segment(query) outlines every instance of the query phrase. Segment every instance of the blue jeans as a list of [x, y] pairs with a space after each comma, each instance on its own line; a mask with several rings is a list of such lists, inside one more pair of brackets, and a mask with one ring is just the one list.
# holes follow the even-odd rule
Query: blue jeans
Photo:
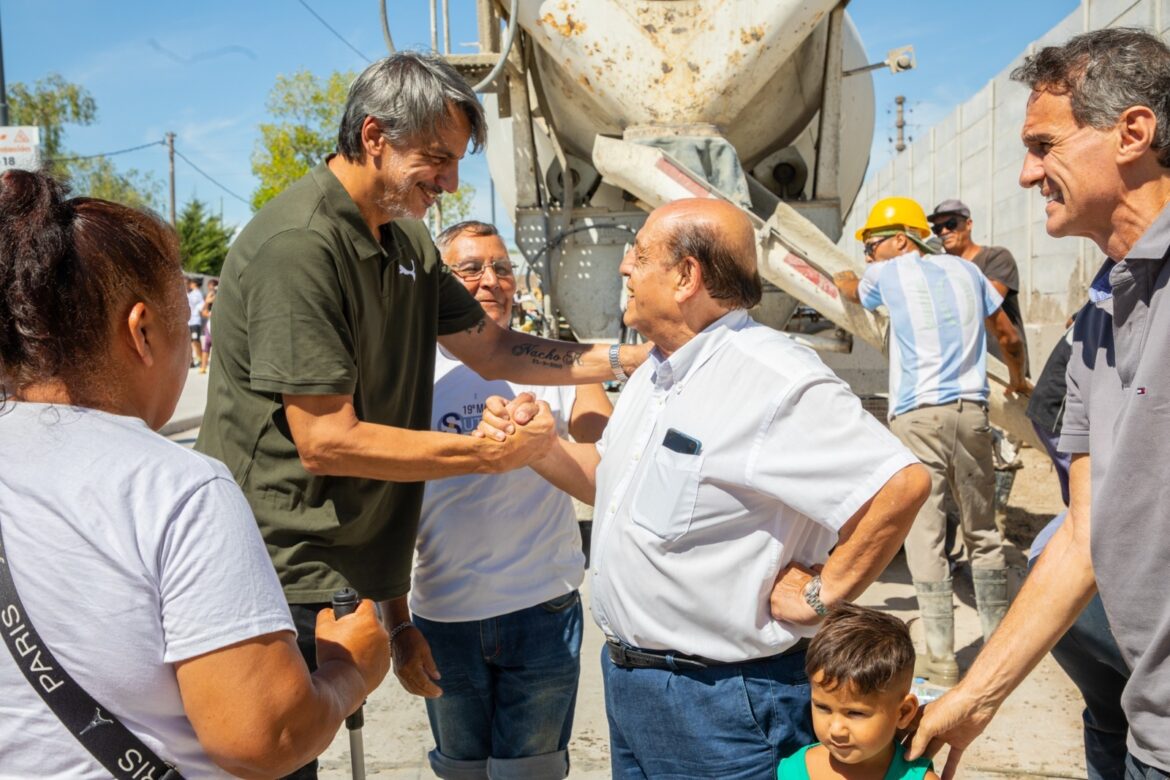
[[441, 677], [442, 697], [425, 701], [436, 748], [429, 755], [433, 771], [441, 778], [480, 780], [484, 778], [565, 778], [569, 767], [567, 747], [571, 733], [579, 676], [583, 619], [579, 594], [574, 591], [541, 604], [485, 620], [445, 623], [414, 616], [414, 622], [428, 642]]
[[775, 780], [778, 761], [816, 740], [812, 729], [810, 690], [804, 667], [804, 651], [766, 660], [683, 672], [652, 669], [632, 669], [615, 666], [603, 645], [601, 659], [607, 715], [610, 731], [612, 777], [621, 780], [650, 778], [744, 780]]
[[1127, 752], [1125, 760], [1125, 780], [1168, 780], [1170, 777], [1167, 773], [1157, 768], [1143, 763]]
[[[1060, 638], [1051, 650], [1053, 657], [1081, 692], [1085, 705], [1083, 714], [1086, 772], [1089, 780], [1113, 780], [1122, 776], [1127, 753], [1128, 720], [1121, 706], [1121, 695], [1130, 675], [1112, 633], [1099, 595], [1094, 595], [1068, 631]], [[1037, 536], [1033, 543], [1029, 561], [1029, 568], [1065, 518], [1063, 513], [1055, 518]]]

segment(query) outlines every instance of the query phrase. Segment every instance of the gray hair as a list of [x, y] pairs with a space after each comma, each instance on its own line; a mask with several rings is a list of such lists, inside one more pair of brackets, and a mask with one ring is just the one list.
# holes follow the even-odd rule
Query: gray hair
[[366, 157], [360, 133], [365, 117], [373, 117], [381, 126], [384, 135], [394, 146], [433, 134], [449, 122], [449, 113], [453, 107], [463, 112], [471, 127], [472, 152], [479, 152], [486, 142], [486, 124], [483, 109], [469, 85], [452, 66], [436, 55], [404, 51], [374, 62], [362, 72], [350, 87], [338, 135], [338, 151], [346, 160], [360, 162]]
[[671, 257], [671, 264], [676, 265], [689, 256], [695, 258], [701, 267], [706, 290], [712, 298], [730, 303], [735, 308], [749, 309], [759, 304], [762, 298], [762, 281], [758, 271], [754, 269], [755, 257], [748, 259], [737, 256], [736, 249], [716, 227], [705, 221], [686, 221], [678, 224], [666, 240], [666, 247]]
[[452, 225], [443, 230], [435, 239], [435, 243], [441, 254], [445, 253], [451, 243], [457, 238], [466, 233], [474, 237], [487, 237], [500, 235], [497, 228], [493, 224], [475, 220], [467, 220]]
[[1135, 106], [1147, 106], [1156, 117], [1155, 135], [1151, 145], [1161, 166], [1170, 168], [1170, 50], [1160, 38], [1143, 29], [1122, 27], [1096, 30], [1076, 36], [1061, 46], [1049, 46], [1030, 56], [1010, 74], [1012, 80], [1023, 83], [1033, 90], [1069, 97], [1073, 117], [1079, 125], [1103, 130], [1114, 127], [1124, 111]]

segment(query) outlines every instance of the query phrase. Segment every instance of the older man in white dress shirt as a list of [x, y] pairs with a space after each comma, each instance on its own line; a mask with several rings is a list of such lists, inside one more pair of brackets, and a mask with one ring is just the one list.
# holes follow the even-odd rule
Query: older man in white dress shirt
[[[772, 780], [779, 760], [813, 740], [803, 646], [828, 606], [859, 596], [895, 555], [929, 489], [929, 478], [913, 456], [864, 409], [849, 388], [811, 352], [774, 330], [754, 323], [745, 311], [760, 300], [753, 228], [741, 211], [719, 200], [684, 200], [653, 211], [621, 266], [630, 295], [624, 321], [658, 346], [649, 361], [630, 378], [601, 441], [594, 446], [563, 442], [536, 468], [568, 492], [595, 503], [591, 579], [593, 616], [608, 638], [602, 659], [614, 778], [724, 778]], [[533, 407], [496, 399], [489, 409], [487, 435], [503, 435], [511, 422], [522, 423]]]

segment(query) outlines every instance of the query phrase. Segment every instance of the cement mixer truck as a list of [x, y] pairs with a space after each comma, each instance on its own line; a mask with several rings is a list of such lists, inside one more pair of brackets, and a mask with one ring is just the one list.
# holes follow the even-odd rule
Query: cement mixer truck
[[[853, 352], [854, 338], [884, 352], [886, 320], [843, 299], [831, 280], [836, 271], [863, 268], [835, 245], [865, 175], [874, 125], [872, 68], [887, 66], [896, 71], [913, 65], [909, 50], [892, 51], [886, 62], [869, 66], [857, 31], [840, 0], [508, 0], [476, 0], [480, 54], [448, 56], [482, 94], [489, 124], [488, 165], [497, 191], [513, 218], [516, 243], [539, 279], [548, 332], [566, 328], [581, 342], [612, 341], [625, 337], [621, 321], [623, 285], [618, 269], [624, 251], [652, 208], [682, 197], [723, 198], [741, 207], [757, 228], [759, 270], [769, 285], [753, 317], [829, 354]], [[1020, 405], [993, 391], [992, 418], [1020, 438], [1032, 437]], [[1002, 386], [1007, 369], [989, 357], [992, 382]], [[807, 327], [809, 318], [822, 321], [820, 331]]]

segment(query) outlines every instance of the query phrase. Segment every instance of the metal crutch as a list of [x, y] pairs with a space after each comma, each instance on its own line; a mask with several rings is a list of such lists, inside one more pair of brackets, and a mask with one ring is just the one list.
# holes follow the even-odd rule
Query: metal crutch
[[[365, 780], [364, 749], [363, 735], [361, 730], [364, 724], [363, 706], [359, 708], [345, 719], [345, 724], [349, 734], [349, 740], [351, 759], [351, 773], [354, 780]], [[356, 611], [360, 600], [358, 594], [354, 589], [347, 587], [334, 592], [332, 599], [332, 605], [335, 618], [340, 618]]]

